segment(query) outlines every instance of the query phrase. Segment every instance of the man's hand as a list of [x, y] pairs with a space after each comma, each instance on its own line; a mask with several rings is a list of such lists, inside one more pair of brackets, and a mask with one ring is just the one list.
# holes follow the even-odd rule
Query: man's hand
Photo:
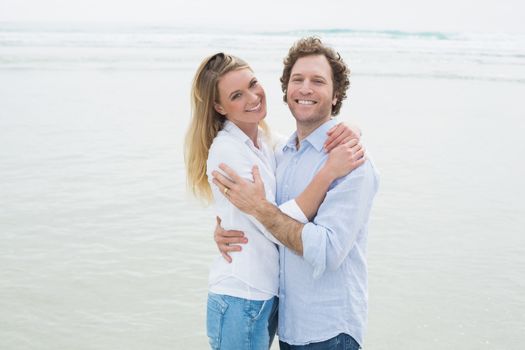
[[225, 164], [220, 164], [219, 168], [225, 172], [229, 176], [227, 177], [216, 171], [212, 171], [213, 182], [219, 189], [222, 194], [236, 207], [247, 214], [254, 215], [258, 207], [266, 202], [266, 199], [264, 185], [260, 175], [258, 167], [254, 166], [252, 170], [254, 181], [253, 183], [239, 176], [238, 174]]
[[221, 253], [224, 259], [230, 263], [232, 262], [232, 257], [227, 253], [237, 251], [241, 251], [242, 247], [238, 244], [246, 244], [248, 241], [243, 232], [241, 231], [232, 230], [226, 231], [220, 226], [221, 220], [218, 216], [217, 219], [217, 224], [214, 233], [214, 238], [217, 245], [218, 249]]
[[324, 148], [326, 152], [330, 152], [334, 148], [339, 145], [344, 143], [351, 139], [355, 139], [359, 140], [361, 135], [360, 129], [355, 126], [350, 126], [344, 123], [339, 123], [331, 128], [327, 133], [328, 137], [324, 144]]

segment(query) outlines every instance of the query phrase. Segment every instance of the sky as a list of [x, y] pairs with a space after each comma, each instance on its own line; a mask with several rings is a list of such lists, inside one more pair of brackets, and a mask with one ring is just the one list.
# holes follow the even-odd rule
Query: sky
[[478, 32], [496, 32], [525, 33], [525, 21], [523, 17], [525, 10], [525, 1], [521, 0], [435, 0], [431, 2], [422, 0], [363, 0], [357, 1], [345, 0], [261, 0], [257, 1], [225, 0], [137, 0], [0, 0], [0, 21], [18, 22], [23, 21], [38, 21], [53, 22], [62, 21], [85, 22], [107, 22], [111, 23], [132, 22], [152, 23], [212, 28], [255, 29], [259, 30], [345, 28], [353, 29], [457, 32], [461, 31]]

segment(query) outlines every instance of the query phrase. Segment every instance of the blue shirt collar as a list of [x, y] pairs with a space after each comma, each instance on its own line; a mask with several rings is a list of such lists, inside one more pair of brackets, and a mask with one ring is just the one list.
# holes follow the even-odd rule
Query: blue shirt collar
[[[332, 118], [320, 126], [316, 129], [302, 141], [302, 143], [307, 142], [310, 144], [319, 152], [323, 151], [323, 146], [327, 136], [326, 134], [328, 130], [337, 124], [338, 122], [336, 118]], [[283, 152], [288, 148], [296, 149], [297, 132], [294, 132], [283, 147]]]

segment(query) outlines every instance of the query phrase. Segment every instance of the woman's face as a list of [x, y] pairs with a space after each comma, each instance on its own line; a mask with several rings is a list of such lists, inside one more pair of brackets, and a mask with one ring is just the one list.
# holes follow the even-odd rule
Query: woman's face
[[266, 102], [264, 90], [250, 69], [246, 68], [229, 72], [219, 79], [218, 85], [220, 100], [214, 105], [217, 112], [223, 115], [229, 120], [240, 126], [257, 123], [258, 124], [266, 115]]

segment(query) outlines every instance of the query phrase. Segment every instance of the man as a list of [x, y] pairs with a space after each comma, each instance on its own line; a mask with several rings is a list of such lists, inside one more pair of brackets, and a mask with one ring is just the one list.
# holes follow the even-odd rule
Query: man
[[[367, 319], [367, 269], [366, 258], [368, 223], [372, 202], [378, 187], [378, 176], [371, 161], [367, 160], [364, 164], [346, 176], [335, 181], [331, 186], [313, 221], [305, 224], [293, 220], [284, 214], [274, 205], [266, 201], [260, 189], [261, 181], [249, 182], [239, 177], [225, 165], [221, 167], [230, 178], [214, 172], [214, 181], [233, 204], [243, 211], [253, 216], [286, 247], [280, 247], [279, 333], [280, 349], [357, 349], [362, 345]], [[281, 79], [284, 98], [296, 120], [297, 130], [290, 138], [278, 155], [276, 204], [283, 203], [298, 196], [326, 160], [327, 155], [323, 150], [326, 133], [336, 122], [331, 118], [339, 113], [349, 82], [349, 70], [337, 52], [323, 44], [318, 38], [308, 37], [298, 41], [289, 51]], [[231, 242], [227, 233], [219, 232], [217, 238], [218, 242]], [[257, 168], [253, 176], [257, 179]], [[228, 250], [223, 246], [222, 253]]]

